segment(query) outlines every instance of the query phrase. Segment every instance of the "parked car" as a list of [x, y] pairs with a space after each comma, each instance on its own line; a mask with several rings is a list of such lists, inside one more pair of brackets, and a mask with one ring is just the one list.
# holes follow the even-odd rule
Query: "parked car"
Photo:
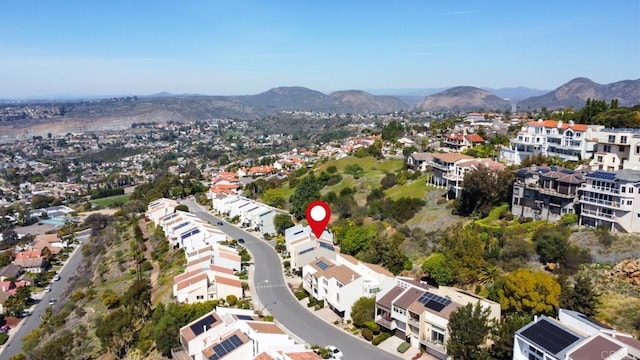
[[61, 279], [59, 275], [57, 273], [53, 278], [54, 281], [59, 281]]
[[49, 300], [48, 305], [54, 305], [56, 303], [56, 299], [54, 298], [53, 298]]
[[222, 226], [224, 223], [222, 221], [218, 221], [217, 224], [218, 226]]
[[331, 354], [331, 359], [335, 359], [339, 360], [343, 359], [343, 353], [336, 347], [332, 345], [325, 347], [330, 350]]
[[49, 292], [52, 290], [50, 285], [47, 285], [44, 290], [48, 293]]
[[243, 238], [239, 238], [241, 239], [238, 239], [238, 243], [245, 243], [245, 240]]

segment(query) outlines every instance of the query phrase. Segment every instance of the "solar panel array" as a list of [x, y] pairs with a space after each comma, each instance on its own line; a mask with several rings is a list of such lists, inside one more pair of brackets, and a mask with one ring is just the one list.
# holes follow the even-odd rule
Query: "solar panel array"
[[253, 320], [253, 317], [252, 316], [244, 315], [236, 315], [237, 318], [241, 320], [249, 320], [247, 321]]
[[587, 176], [591, 178], [596, 178], [606, 180], [615, 180], [616, 176], [616, 173], [599, 171], [594, 171], [596, 172], [589, 173]]
[[186, 226], [190, 224], [188, 221], [184, 221], [186, 222], [183, 222], [173, 228], [175, 230], [177, 230]]
[[324, 270], [328, 268], [329, 266], [328, 264], [321, 260], [319, 261], [317, 261], [316, 264], [320, 269]]
[[546, 320], [542, 319], [520, 333], [529, 340], [541, 347], [550, 353], [555, 355], [575, 342], [580, 339], [580, 338], [572, 334], [560, 327]]
[[323, 242], [319, 242], [319, 246], [327, 249], [333, 251], [335, 251], [334, 247], [331, 245]]
[[210, 315], [202, 319], [191, 325], [190, 328], [196, 336], [197, 336], [205, 332], [205, 328], [209, 328], [214, 324], [218, 321], [217, 320], [214, 316]]
[[214, 354], [207, 360], [217, 360], [236, 349], [239, 346], [243, 344], [242, 340], [236, 335], [234, 335], [229, 338], [223, 341], [219, 344], [214, 346], [213, 348]]
[[188, 232], [184, 233], [181, 235], [181, 239], [183, 239], [183, 240], [190, 236], [200, 233], [200, 230], [197, 228], [194, 229]]
[[426, 307], [431, 309], [435, 311], [440, 311], [452, 302], [451, 300], [437, 295], [430, 292], [425, 292], [417, 301], [421, 303]]
[[310, 248], [303, 250], [298, 253], [300, 255], [302, 255], [306, 253], [310, 252], [314, 250], [313, 246], [312, 248]]

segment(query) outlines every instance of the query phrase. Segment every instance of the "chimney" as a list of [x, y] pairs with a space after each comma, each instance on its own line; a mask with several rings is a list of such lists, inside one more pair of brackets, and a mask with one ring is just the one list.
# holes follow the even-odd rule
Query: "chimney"
[[557, 122], [557, 128], [561, 129], [563, 125], [563, 121], [561, 120]]

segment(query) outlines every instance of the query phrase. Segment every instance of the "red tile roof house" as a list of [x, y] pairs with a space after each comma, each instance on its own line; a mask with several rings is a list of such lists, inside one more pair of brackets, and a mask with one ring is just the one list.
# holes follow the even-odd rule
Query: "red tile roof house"
[[33, 249], [34, 250], [23, 251], [16, 253], [14, 263], [22, 267], [25, 272], [40, 273], [46, 265], [45, 259], [41, 254], [41, 250]]

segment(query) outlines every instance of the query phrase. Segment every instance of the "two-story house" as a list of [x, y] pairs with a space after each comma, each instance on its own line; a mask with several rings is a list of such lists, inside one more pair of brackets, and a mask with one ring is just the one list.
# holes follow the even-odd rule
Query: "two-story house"
[[465, 132], [463, 133], [453, 134], [449, 134], [443, 137], [443, 142], [444, 146], [451, 151], [456, 152], [461, 152], [469, 148], [476, 146], [480, 144], [484, 144], [485, 140], [484, 138], [477, 134], [468, 134]]
[[285, 230], [285, 243], [286, 249], [291, 257], [290, 262], [292, 271], [302, 275], [302, 268], [316, 259], [322, 257], [335, 261], [336, 254], [340, 252], [339, 247], [333, 244], [333, 235], [327, 228], [318, 239], [309, 226], [296, 225]]
[[592, 160], [589, 164], [592, 170], [614, 171], [623, 169], [640, 170], [640, 129], [630, 129], [622, 128], [618, 129], [612, 128], [605, 128], [594, 134], [597, 138], [597, 143], [594, 148], [594, 155]]

